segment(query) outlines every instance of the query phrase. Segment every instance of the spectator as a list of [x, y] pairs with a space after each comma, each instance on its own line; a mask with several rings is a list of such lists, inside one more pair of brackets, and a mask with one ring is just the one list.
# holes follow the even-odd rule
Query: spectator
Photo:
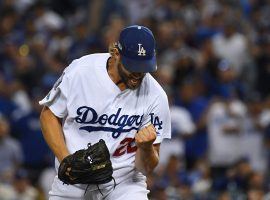
[[233, 164], [237, 161], [242, 157], [241, 146], [241, 136], [243, 125], [243, 118], [246, 113], [246, 109], [245, 105], [241, 102], [237, 100], [231, 100], [223, 101], [225, 100], [220, 100], [213, 103], [209, 108], [207, 124], [209, 137], [209, 160], [213, 177], [220, 177], [224, 178], [226, 170]]
[[[203, 93], [201, 95], [201, 84], [199, 80], [196, 80], [196, 77], [186, 77], [183, 82], [178, 88], [178, 95], [176, 98], [176, 104], [187, 109], [191, 113], [192, 119], [196, 126], [197, 130], [192, 137], [187, 138], [185, 141], [185, 157], [188, 169], [192, 168], [194, 164], [200, 158], [205, 156], [207, 148], [207, 140], [205, 114], [209, 102], [207, 98]], [[193, 147], [196, 146], [196, 148]]]
[[231, 63], [227, 60], [222, 59], [224, 60], [212, 60], [211, 67], [205, 74], [205, 81], [209, 90], [208, 95], [213, 98], [217, 97], [226, 98], [243, 98], [244, 91], [243, 87], [240, 82], [237, 78], [235, 71], [233, 68]]
[[231, 62], [234, 69], [237, 74], [240, 75], [243, 71], [246, 63], [249, 59], [248, 49], [247, 42], [247, 38], [242, 34], [237, 31], [237, 25], [234, 19], [227, 18], [229, 19], [225, 19], [224, 28], [224, 29], [223, 33], [216, 35], [213, 39], [213, 48], [216, 56], [223, 59], [227, 59], [230, 63]]
[[258, 75], [256, 86], [256, 87], [263, 98], [267, 97], [269, 94], [269, 89], [270, 91], [269, 85], [270, 85], [269, 81], [270, 73], [268, 69], [268, 68], [270, 64], [270, 36], [268, 35], [260, 39], [265, 41], [260, 41], [259, 47], [259, 51], [255, 58], [256, 60], [257, 68], [256, 68]]
[[263, 173], [265, 173], [267, 160], [266, 159], [266, 148], [264, 144], [264, 135], [265, 125], [262, 123], [266, 123], [266, 121], [262, 122], [262, 118], [267, 116], [263, 112], [263, 105], [258, 97], [254, 96], [252, 100], [251, 98], [246, 102], [247, 108], [247, 112], [244, 117], [243, 131], [241, 135], [241, 145], [244, 158], [245, 157], [248, 159], [253, 169], [258, 172]]
[[31, 100], [32, 110], [25, 114], [19, 115], [14, 119], [13, 124], [12, 133], [13, 131], [13, 136], [17, 138], [21, 145], [24, 158], [24, 162], [23, 164], [24, 168], [28, 171], [29, 175], [29, 179], [30, 179], [32, 183], [36, 184], [40, 174], [44, 169], [52, 165], [54, 158], [52, 153], [43, 138], [40, 126], [39, 119], [39, 115], [41, 108], [38, 103], [38, 99], [40, 99], [42, 95], [39, 91], [34, 90], [31, 96]]
[[15, 179], [13, 185], [15, 192], [16, 196], [22, 199], [23, 200], [33, 200], [37, 199], [38, 195], [38, 191], [33, 187], [31, 186], [30, 181], [28, 177], [27, 171], [26, 171], [22, 169], [18, 170], [15, 176]]
[[185, 138], [190, 137], [195, 131], [195, 126], [193, 122], [190, 114], [186, 109], [179, 106], [174, 105], [173, 102], [172, 95], [170, 95], [169, 98], [169, 102], [171, 115], [172, 129], [172, 136], [173, 140], [172, 141], [164, 140], [160, 148], [160, 160], [159, 165], [164, 166], [168, 161], [168, 160], [172, 154], [180, 158], [184, 158], [185, 156], [185, 149], [183, 140], [185, 140]]
[[10, 137], [9, 133], [10, 131], [10, 127], [9, 122], [5, 119], [3, 115], [0, 115], [0, 182], [5, 183], [11, 183], [18, 168], [23, 163], [23, 159], [21, 147], [19, 143], [14, 139]]
[[22, 169], [21, 169], [17, 171], [14, 180], [13, 185], [1, 185], [0, 183], [0, 199], [7, 200], [35, 200], [37, 199], [39, 194], [37, 190], [33, 187], [30, 185], [29, 180], [27, 176], [28, 176], [26, 171]]
[[207, 160], [206, 159], [202, 159], [197, 161], [194, 167], [190, 173], [190, 178], [192, 185], [192, 190], [195, 195], [202, 198], [207, 198], [207, 195], [211, 189], [212, 183], [210, 168]]

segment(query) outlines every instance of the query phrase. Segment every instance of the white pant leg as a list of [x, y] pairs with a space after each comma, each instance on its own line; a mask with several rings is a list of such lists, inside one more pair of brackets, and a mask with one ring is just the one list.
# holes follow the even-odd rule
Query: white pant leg
[[[63, 182], [59, 180], [57, 176], [55, 176], [52, 186], [52, 188], [50, 192], [49, 193], [49, 200], [101, 200], [110, 193], [113, 188], [114, 187], [108, 187], [100, 190], [100, 191], [98, 189], [91, 191], [89, 187], [86, 192], [86, 190], [87, 186], [83, 187], [82, 185], [70, 185], [64, 184], [63, 186]], [[101, 190], [102, 194], [100, 193]]]
[[[79, 198], [63, 196], [62, 194], [62, 196], [50, 195], [50, 196], [49, 200], [103, 200], [105, 196], [104, 194], [101, 194], [99, 190], [95, 190], [93, 191], [88, 191], [86, 194]], [[104, 189], [101, 191], [106, 192]]]
[[147, 189], [146, 180], [145, 178], [141, 179], [137, 179], [135, 180], [131, 178], [122, 182], [117, 184], [115, 188], [109, 187], [99, 190], [87, 191], [85, 195], [85, 189], [80, 188], [75, 185], [65, 185], [59, 180], [57, 176], [56, 176], [52, 185], [52, 189], [49, 193], [49, 200], [148, 200], [147, 195], [150, 192]]
[[85, 191], [83, 188], [79, 188], [78, 186], [74, 185], [66, 185], [68, 184], [63, 185], [63, 182], [59, 180], [57, 176], [55, 176], [52, 186], [52, 188], [50, 192], [49, 193], [49, 200], [65, 200], [63, 199], [70, 200], [83, 200]]
[[80, 198], [76, 199], [78, 198], [75, 198], [61, 197], [57, 196], [51, 196], [50, 194], [49, 200], [84, 200]]
[[104, 199], [105, 200], [148, 200], [147, 194], [149, 193], [149, 190], [147, 190], [147, 186], [145, 180], [146, 179], [136, 180], [137, 181], [130, 179], [125, 181], [124, 181], [117, 185]]

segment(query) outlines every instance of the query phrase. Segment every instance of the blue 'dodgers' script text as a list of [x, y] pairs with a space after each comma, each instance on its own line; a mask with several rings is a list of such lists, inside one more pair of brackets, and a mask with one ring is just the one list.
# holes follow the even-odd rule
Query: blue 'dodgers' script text
[[[142, 123], [143, 117], [143, 115], [125, 115], [121, 113], [122, 109], [123, 108], [118, 108], [117, 112], [112, 114], [106, 114], [98, 115], [98, 114], [95, 109], [86, 106], [82, 106], [77, 109], [77, 115], [74, 120], [78, 123], [83, 124], [87, 124], [87, 126], [84, 126], [80, 127], [80, 130], [85, 130], [89, 132], [100, 131], [112, 132], [112, 137], [115, 138], [119, 137], [121, 133], [129, 132], [132, 130], [138, 130]], [[156, 115], [155, 118], [153, 113], [150, 114], [152, 124], [156, 123], [153, 125], [158, 126], [158, 129], [162, 129], [162, 123]], [[101, 125], [99, 126], [91, 126], [95, 124], [96, 125]], [[129, 127], [127, 128], [125, 130], [125, 127]], [[108, 126], [105, 125], [110, 125]]]

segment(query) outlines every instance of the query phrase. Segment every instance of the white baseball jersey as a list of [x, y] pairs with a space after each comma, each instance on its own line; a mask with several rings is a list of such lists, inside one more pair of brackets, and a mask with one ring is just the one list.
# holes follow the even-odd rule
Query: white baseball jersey
[[[171, 130], [170, 113], [166, 94], [154, 78], [148, 72], [145, 76], [140, 87], [136, 90], [126, 89], [122, 92], [111, 79], [108, 74], [106, 67], [110, 54], [108, 53], [101, 53], [88, 55], [73, 61], [64, 71], [62, 75], [46, 97], [39, 103], [49, 107], [52, 112], [58, 117], [63, 119], [62, 125], [67, 148], [71, 154], [80, 149], [86, 148], [89, 142], [93, 144], [103, 138], [110, 152], [112, 164], [114, 169], [113, 176], [117, 183], [134, 176], [135, 173], [142, 175], [136, 171], [134, 165], [136, 149], [134, 137], [137, 131], [144, 127], [150, 120], [155, 127], [157, 132], [157, 137], [155, 143], [160, 143], [165, 138], [171, 138]], [[60, 164], [56, 158], [56, 169]], [[113, 185], [113, 181], [109, 183]]]

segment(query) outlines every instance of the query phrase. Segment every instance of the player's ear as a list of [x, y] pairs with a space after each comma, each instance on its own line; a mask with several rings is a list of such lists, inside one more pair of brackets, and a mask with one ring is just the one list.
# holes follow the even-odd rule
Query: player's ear
[[109, 53], [113, 56], [118, 53], [119, 53], [117, 45], [117, 43], [115, 42], [110, 44], [108, 49]]
[[116, 47], [112, 49], [112, 55], [116, 60], [120, 60], [120, 55], [119, 51]]

